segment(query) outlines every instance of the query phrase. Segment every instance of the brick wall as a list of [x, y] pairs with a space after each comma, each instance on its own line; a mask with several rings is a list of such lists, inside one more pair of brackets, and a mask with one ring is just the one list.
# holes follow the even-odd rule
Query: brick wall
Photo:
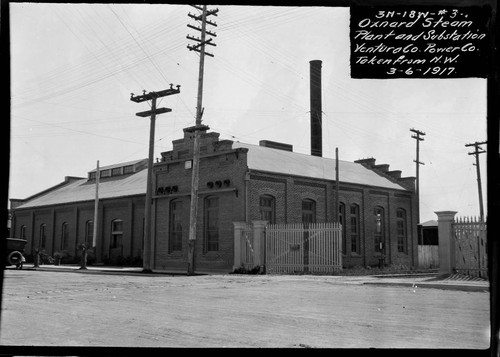
[[[230, 141], [219, 141], [217, 133], [203, 133], [200, 140], [201, 154], [199, 169], [198, 206], [195, 254], [195, 270], [226, 271], [232, 270], [234, 251], [233, 222], [245, 220], [245, 190], [246, 150], [242, 149], [232, 150]], [[156, 164], [154, 168], [155, 184], [154, 208], [155, 224], [155, 251], [154, 268], [166, 270], [187, 269], [187, 260], [190, 218], [190, 202], [192, 169], [186, 169], [185, 162], [192, 159], [193, 137], [190, 132], [185, 132], [185, 138], [174, 141], [174, 150], [162, 154], [162, 162]], [[205, 220], [205, 200], [210, 197], [217, 197], [219, 201], [219, 250], [215, 252], [204, 252], [203, 248]], [[173, 200], [182, 203], [181, 223], [182, 227], [182, 247], [180, 251], [168, 252], [170, 218], [170, 205]], [[160, 193], [158, 189], [175, 186], [177, 190]]]
[[[94, 202], [83, 202], [71, 204], [50, 206], [46, 208], [24, 209], [15, 210], [15, 218], [13, 222], [12, 231], [15, 236], [19, 238], [22, 225], [26, 226], [26, 238], [28, 243], [25, 248], [25, 254], [33, 254], [33, 250], [38, 247], [40, 235], [40, 225], [45, 224], [46, 245], [45, 250], [46, 254], [53, 256], [55, 252], [61, 251], [62, 225], [67, 222], [68, 236], [68, 245], [66, 251], [72, 256], [80, 256], [82, 252], [78, 250], [78, 245], [85, 240], [86, 230], [86, 222], [94, 219]], [[144, 196], [104, 200], [100, 200], [96, 258], [98, 262], [102, 262], [109, 254], [109, 246], [111, 234], [111, 221], [118, 218], [123, 220], [123, 236], [122, 241], [123, 249], [120, 249], [124, 257], [136, 257], [138, 252], [142, 255], [142, 237], [144, 210]]]
[[[375, 252], [374, 235], [376, 222], [374, 212], [375, 207], [382, 207], [385, 213], [384, 218], [385, 236], [384, 234], [386, 264], [403, 264], [409, 266], [416, 264], [417, 244], [416, 228], [412, 195], [392, 190], [377, 189], [343, 183], [339, 188], [339, 202], [345, 204], [344, 230], [343, 235], [345, 250], [343, 256], [344, 266], [369, 265], [377, 265], [382, 254]], [[260, 195], [272, 195], [275, 199], [275, 209], [276, 223], [300, 223], [302, 219], [302, 199], [313, 199], [316, 203], [316, 218], [317, 222], [335, 221], [335, 183], [318, 180], [254, 172], [250, 176], [249, 204], [250, 220], [260, 219], [259, 200]], [[407, 250], [403, 253], [398, 252], [397, 239], [396, 212], [401, 207], [407, 214]], [[357, 205], [359, 209], [359, 239], [356, 252], [351, 251], [351, 232], [350, 209], [351, 205]]]

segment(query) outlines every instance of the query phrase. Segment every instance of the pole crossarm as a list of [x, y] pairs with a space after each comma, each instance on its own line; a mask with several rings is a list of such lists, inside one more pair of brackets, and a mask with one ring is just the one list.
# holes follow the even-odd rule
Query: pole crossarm
[[465, 144], [465, 147], [469, 147], [474, 146], [476, 151], [468, 153], [468, 155], [475, 155], [483, 153], [486, 153], [486, 150], [483, 149], [479, 146], [487, 144], [487, 141], [483, 142], [478, 142], [467, 144]]
[[[194, 15], [190, 13], [187, 15], [197, 21], [202, 21], [203, 19], [203, 15]], [[211, 26], [217, 27], [217, 24], [214, 22], [208, 21], [210, 20], [205, 20], [206, 24], [213, 25]], [[209, 14], [208, 10], [206, 16], [208, 16], [212, 14], [210, 13]], [[217, 17], [216, 13], [215, 14]]]
[[194, 41], [201, 42], [197, 45], [193, 47], [198, 47], [204, 44], [213, 45], [211, 46], [216, 46], [216, 44], [211, 42], [213, 39], [211, 38], [203, 42], [202, 42], [200, 38], [196, 38], [188, 35], [185, 37], [187, 38]]
[[476, 166], [476, 170], [478, 187], [479, 205], [480, 213], [480, 217], [481, 221], [484, 221], [484, 213], [482, 193], [481, 178], [480, 169], [479, 154], [487, 152], [479, 146], [482, 145], [487, 144], [487, 140], [483, 142], [477, 142], [473, 143], [465, 144], [465, 147], [474, 147], [475, 151], [473, 152], [469, 152], [468, 155], [474, 155], [475, 157], [475, 163], [473, 163], [473, 166]]
[[[187, 48], [190, 50], [198, 52], [202, 53], [200, 52], [202, 52], [198, 47], [200, 46], [192, 46], [188, 45]], [[203, 54], [211, 57], [214, 57], [214, 55], [208, 52], [204, 51], [203, 50]]]
[[158, 98], [171, 95], [180, 93], [180, 85], [175, 86], [178, 88], [173, 88], [173, 84], [170, 84], [170, 88], [168, 89], [163, 90], [159, 91], [153, 91], [146, 94], [144, 90], [143, 95], [140, 95], [136, 96], [132, 92], [130, 100], [139, 103], [144, 101], [151, 100], [154, 98]]
[[[187, 24], [187, 27], [194, 29], [198, 31], [203, 32], [203, 29], [199, 27], [191, 25], [192, 24]], [[204, 32], [209, 35], [214, 36], [212, 37], [217, 37], [217, 34], [214, 32], [208, 31], [210, 30], [205, 30]]]
[[136, 113], [136, 116], [145, 117], [149, 117], [153, 115], [154, 114], [160, 114], [170, 112], [173, 110], [169, 108], [161, 107], [163, 108], [159, 108], [153, 111], [153, 110]]

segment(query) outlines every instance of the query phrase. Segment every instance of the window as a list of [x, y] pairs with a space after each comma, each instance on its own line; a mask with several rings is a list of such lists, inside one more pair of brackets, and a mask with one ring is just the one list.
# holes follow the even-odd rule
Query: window
[[342, 226], [342, 254], [346, 254], [347, 252], [346, 232], [345, 219], [345, 204], [341, 202], [340, 201], [339, 208], [339, 222]]
[[61, 228], [61, 250], [66, 250], [68, 249], [69, 241], [69, 227], [67, 222], [63, 222]]
[[123, 169], [123, 173], [125, 174], [132, 173], [133, 171], [133, 165], [126, 165], [128, 166], [124, 166]]
[[397, 217], [396, 221], [397, 227], [397, 246], [398, 252], [403, 252], [404, 254], [407, 250], [406, 244], [407, 242], [407, 235], [406, 231], [407, 227], [406, 220], [406, 214], [405, 210], [401, 209], [397, 209]]
[[260, 216], [261, 220], [263, 220], [267, 221], [271, 224], [275, 223], [275, 198], [269, 195], [264, 195], [260, 197]]
[[40, 249], [45, 249], [46, 247], [46, 226], [45, 224], [41, 224], [40, 228], [39, 245]]
[[94, 225], [92, 220], [88, 220], [86, 223], [85, 230], [85, 243], [87, 247], [91, 246], [93, 243], [93, 233]]
[[351, 248], [351, 252], [355, 253], [359, 253], [359, 206], [355, 204], [353, 204], [350, 208], [350, 226]]
[[100, 171], [100, 178], [109, 177], [110, 177], [110, 170], [108, 169], [106, 170]]
[[122, 168], [120, 167], [116, 168], [113, 168], [111, 171], [111, 176], [115, 176], [123, 174], [122, 173]]
[[26, 226], [24, 225], [23, 224], [20, 228], [20, 239], [22, 239], [26, 240]]
[[219, 248], [219, 199], [216, 197], [209, 197], [205, 199], [204, 215], [205, 219], [204, 231], [204, 252], [213, 251], [217, 251]]
[[385, 240], [384, 238], [385, 234], [384, 219], [384, 209], [380, 207], [376, 207], [374, 211], [374, 225], [375, 223], [374, 244], [375, 252], [383, 252], [383, 245]]
[[312, 200], [308, 199], [306, 199], [302, 201], [302, 222], [305, 223], [315, 223], [316, 221], [316, 202]]
[[90, 180], [95, 180], [96, 178], [96, 172], [90, 172], [89, 177]]
[[170, 222], [169, 233], [168, 252], [170, 253], [174, 251], [182, 251], [182, 202], [179, 200], [174, 200], [170, 202]]
[[116, 219], [111, 222], [111, 240], [110, 247], [113, 248], [117, 248], [121, 247], [122, 243], [123, 231], [123, 221], [119, 219]]

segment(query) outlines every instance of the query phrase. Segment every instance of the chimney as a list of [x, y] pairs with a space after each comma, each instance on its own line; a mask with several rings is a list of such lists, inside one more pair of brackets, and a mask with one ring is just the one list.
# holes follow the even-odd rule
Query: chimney
[[310, 60], [310, 106], [311, 124], [310, 122], [311, 130], [311, 155], [316, 156], [322, 156], [322, 108], [321, 75], [322, 60]]

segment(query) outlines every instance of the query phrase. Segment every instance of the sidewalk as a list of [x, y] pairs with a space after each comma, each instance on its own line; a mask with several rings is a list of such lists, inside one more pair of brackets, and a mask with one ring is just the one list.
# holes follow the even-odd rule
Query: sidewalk
[[[340, 275], [335, 275], [334, 278], [346, 283], [371, 285], [388, 286], [400, 286], [413, 287], [414, 289], [423, 288], [480, 292], [489, 292], [489, 281], [478, 278], [472, 278], [464, 275], [456, 274], [446, 274], [430, 273], [428, 274], [403, 274], [354, 276]], [[22, 269], [27, 270], [54, 271], [94, 274], [104, 273], [107, 274], [128, 274], [149, 276], [170, 275], [187, 276], [186, 271], [157, 271], [155, 270], [151, 273], [142, 273], [142, 267], [99, 266], [87, 266], [87, 269], [80, 269], [80, 265], [50, 265], [44, 264], [37, 268], [33, 268], [33, 264], [25, 264]], [[222, 273], [197, 272], [196, 275], [227, 275]]]
[[489, 292], [490, 282], [479, 278], [472, 278], [464, 275], [456, 274], [435, 274], [435, 277], [422, 277], [406, 275], [403, 277], [378, 275], [374, 279], [364, 282], [364, 284], [395, 286], [403, 286], [412, 287], [416, 289], [421, 288], [431, 288], [447, 290], [473, 291], [476, 292]]

